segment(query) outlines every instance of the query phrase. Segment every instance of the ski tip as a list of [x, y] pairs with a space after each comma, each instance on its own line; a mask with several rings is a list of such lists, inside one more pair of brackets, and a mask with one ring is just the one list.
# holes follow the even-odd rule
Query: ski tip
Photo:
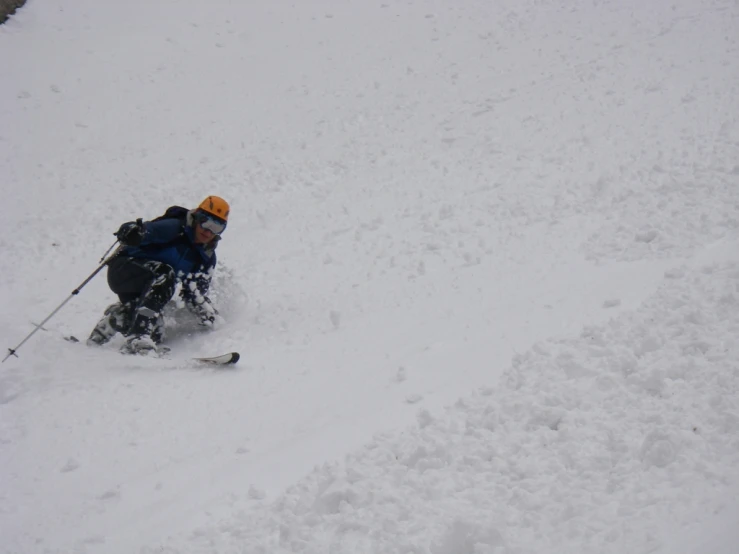
[[230, 353], [218, 356], [205, 358], [194, 358], [194, 360], [199, 362], [212, 364], [219, 365], [231, 365], [236, 363], [240, 358], [240, 354], [236, 352], [232, 352]]

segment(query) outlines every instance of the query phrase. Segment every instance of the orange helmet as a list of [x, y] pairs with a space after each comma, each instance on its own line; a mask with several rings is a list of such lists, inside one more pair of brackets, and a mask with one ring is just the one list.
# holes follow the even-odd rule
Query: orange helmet
[[223, 198], [216, 196], [209, 196], [203, 200], [198, 207], [198, 210], [208, 213], [224, 221], [228, 220], [230, 208], [229, 204]]

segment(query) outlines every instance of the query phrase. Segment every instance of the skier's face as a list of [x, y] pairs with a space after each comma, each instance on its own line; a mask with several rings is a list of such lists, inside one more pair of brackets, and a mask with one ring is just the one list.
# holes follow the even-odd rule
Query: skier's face
[[214, 215], [206, 213], [200, 210], [196, 210], [192, 216], [194, 224], [195, 236], [195, 242], [198, 244], [206, 244], [212, 241], [216, 235], [220, 234], [226, 229], [226, 221], [222, 220]]
[[195, 224], [195, 244], [206, 244], [212, 241], [215, 236], [215, 234], [211, 231], [202, 227], [200, 224]]

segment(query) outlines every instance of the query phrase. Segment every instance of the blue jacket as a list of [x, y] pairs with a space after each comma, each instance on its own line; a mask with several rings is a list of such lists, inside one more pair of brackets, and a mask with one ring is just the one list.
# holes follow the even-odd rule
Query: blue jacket
[[149, 260], [159, 261], [167, 264], [172, 267], [179, 281], [185, 281], [194, 280], [201, 294], [206, 294], [210, 284], [210, 278], [217, 262], [216, 254], [214, 250], [215, 246], [207, 248], [194, 242], [194, 230], [181, 219], [163, 219], [144, 223], [145, 234], [142, 243], [138, 246], [129, 246], [123, 249], [120, 255]]

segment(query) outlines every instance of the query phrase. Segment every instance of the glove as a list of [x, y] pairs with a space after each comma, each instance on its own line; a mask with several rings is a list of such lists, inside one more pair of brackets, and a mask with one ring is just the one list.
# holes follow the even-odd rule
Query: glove
[[124, 223], [115, 234], [121, 244], [128, 246], [136, 246], [140, 245], [144, 237], [145, 231], [143, 227], [143, 221], [140, 219], [135, 222]]
[[199, 325], [206, 328], [212, 328], [214, 324], [215, 320], [215, 316], [213, 315], [202, 315], [201, 317], [200, 315], [200, 320]]
[[199, 319], [199, 325], [209, 328], [213, 327], [215, 321], [215, 317], [219, 313], [212, 304], [209, 298], [204, 297], [204, 301], [195, 307], [196, 314]]

